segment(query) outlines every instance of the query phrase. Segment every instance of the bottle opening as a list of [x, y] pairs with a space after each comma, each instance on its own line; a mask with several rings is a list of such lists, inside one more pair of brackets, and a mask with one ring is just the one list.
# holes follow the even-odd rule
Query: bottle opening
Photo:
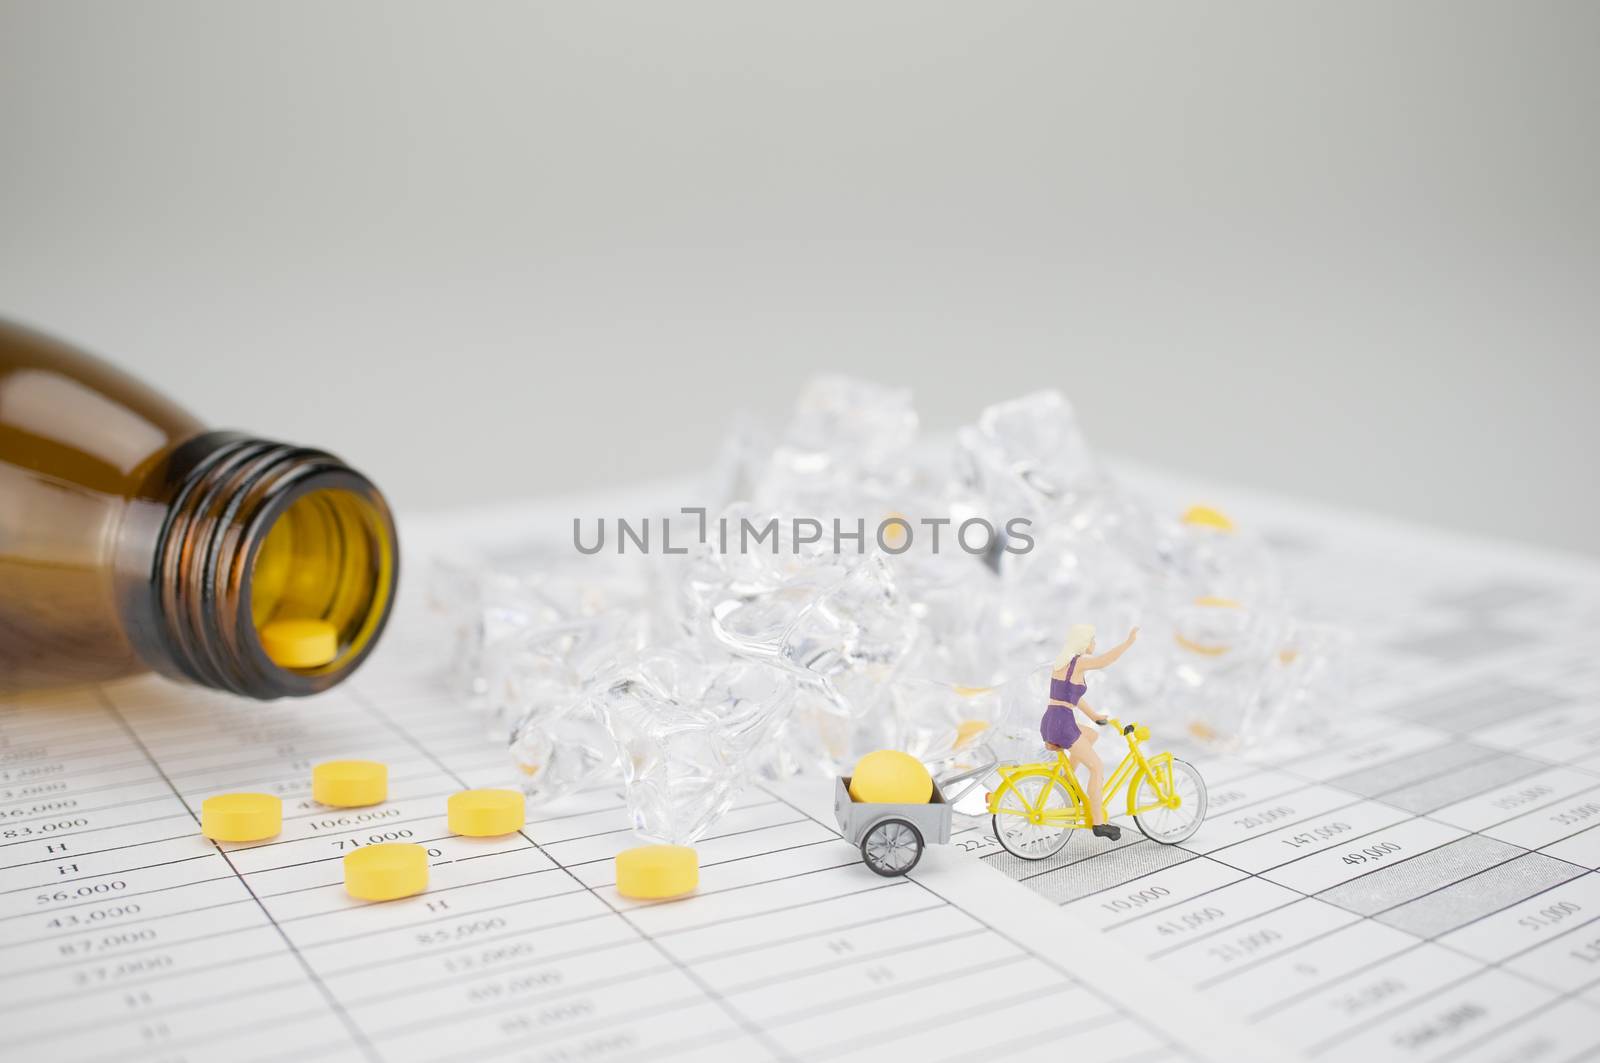
[[372, 483], [330, 454], [227, 433], [211, 433], [187, 443], [164, 481], [172, 496], [159, 532], [150, 579], [152, 612], [136, 616], [129, 629], [153, 631], [142, 647], [153, 667], [219, 689], [259, 699], [310, 695], [333, 687], [352, 672], [377, 643], [393, 603], [399, 564], [397, 537], [387, 504]]
[[255, 632], [266, 656], [278, 667], [310, 676], [336, 673], [366, 651], [387, 612], [394, 557], [387, 519], [368, 498], [347, 489], [320, 489], [296, 497], [272, 522], [258, 549], [247, 590]]

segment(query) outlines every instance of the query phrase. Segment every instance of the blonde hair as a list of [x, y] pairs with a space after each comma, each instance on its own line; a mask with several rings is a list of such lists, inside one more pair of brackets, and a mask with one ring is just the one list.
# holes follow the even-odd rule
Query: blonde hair
[[1054, 666], [1057, 671], [1066, 667], [1072, 657], [1086, 653], [1095, 636], [1095, 629], [1093, 625], [1085, 624], [1077, 624], [1069, 629], [1063, 646]]

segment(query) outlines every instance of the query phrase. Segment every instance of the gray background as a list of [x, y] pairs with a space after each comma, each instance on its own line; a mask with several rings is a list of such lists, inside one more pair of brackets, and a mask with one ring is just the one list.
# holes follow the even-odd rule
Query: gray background
[[930, 428], [952, 428], [988, 402], [1047, 385], [1069, 393], [1099, 448], [1183, 471], [1498, 535], [1597, 551], [1596, 452], [1600, 5], [1589, 3], [788, 3], [28, 3], [0, 0], [0, 311], [75, 338], [158, 382], [214, 423], [332, 448], [371, 473], [404, 510], [623, 484], [705, 463], [735, 406], [777, 418], [814, 369], [840, 369], [913, 387]]

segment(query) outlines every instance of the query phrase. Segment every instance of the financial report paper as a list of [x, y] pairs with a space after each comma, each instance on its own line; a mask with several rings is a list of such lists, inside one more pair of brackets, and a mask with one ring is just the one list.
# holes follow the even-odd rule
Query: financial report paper
[[[909, 879], [878, 878], [836, 834], [826, 785], [782, 793], [751, 788], [699, 846], [702, 885], [691, 899], [643, 905], [614, 889], [612, 856], [635, 842], [617, 789], [598, 790], [534, 812], [522, 832], [497, 839], [452, 837], [445, 821], [446, 796], [467, 787], [516, 785], [506, 747], [413, 664], [440, 635], [404, 610], [376, 659], [341, 689], [310, 700], [252, 704], [153, 679], [0, 703], [0, 1054], [11, 1060], [521, 1060], [535, 1061], [956, 1059], [1042, 1049], [1096, 1059], [1277, 1060], [1287, 1055], [1267, 1037], [1220, 1016], [1189, 988], [998, 872], [947, 847], [931, 850]], [[376, 904], [353, 901], [341, 887], [341, 857], [360, 846], [396, 841], [425, 845], [431, 861], [429, 890], [416, 897]], [[215, 844], [199, 835], [197, 816], [204, 797], [227, 791], [270, 791], [285, 800], [283, 833], [260, 844]], [[379, 759], [390, 767], [390, 799], [364, 810], [323, 807], [308, 796], [312, 763], [344, 757]]]
[[[1034, 889], [1118, 944], [1200, 989], [1223, 1010], [1320, 1060], [1552, 1061], [1600, 1056], [1600, 647], [1600, 565], [1585, 559], [1499, 545], [1249, 496], [1228, 511], [1267, 536], [1284, 565], [1301, 609], [1348, 626], [1358, 641], [1321, 728], [1308, 738], [1232, 754], [1164, 742], [1201, 768], [1211, 790], [1208, 818], [1193, 839], [1173, 848], [1145, 840], [1127, 819], [1119, 845], [1079, 836], [1049, 861], [1022, 861], [998, 848], [988, 818], [958, 817], [957, 846]], [[1151, 477], [1150, 491], [1180, 505], [1219, 497]], [[1120, 738], [1098, 744], [1109, 765], [1125, 752]], [[1100, 711], [1122, 711], [1093, 695]]]

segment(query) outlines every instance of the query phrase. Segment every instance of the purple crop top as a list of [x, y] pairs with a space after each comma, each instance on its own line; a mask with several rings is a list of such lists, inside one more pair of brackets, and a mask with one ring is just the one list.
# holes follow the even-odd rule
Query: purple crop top
[[1075, 655], [1069, 663], [1066, 673], [1066, 678], [1052, 677], [1050, 689], [1050, 700], [1055, 701], [1060, 701], [1070, 705], [1076, 705], [1085, 694], [1087, 688], [1086, 683], [1078, 683], [1072, 682], [1073, 673], [1079, 657]]

